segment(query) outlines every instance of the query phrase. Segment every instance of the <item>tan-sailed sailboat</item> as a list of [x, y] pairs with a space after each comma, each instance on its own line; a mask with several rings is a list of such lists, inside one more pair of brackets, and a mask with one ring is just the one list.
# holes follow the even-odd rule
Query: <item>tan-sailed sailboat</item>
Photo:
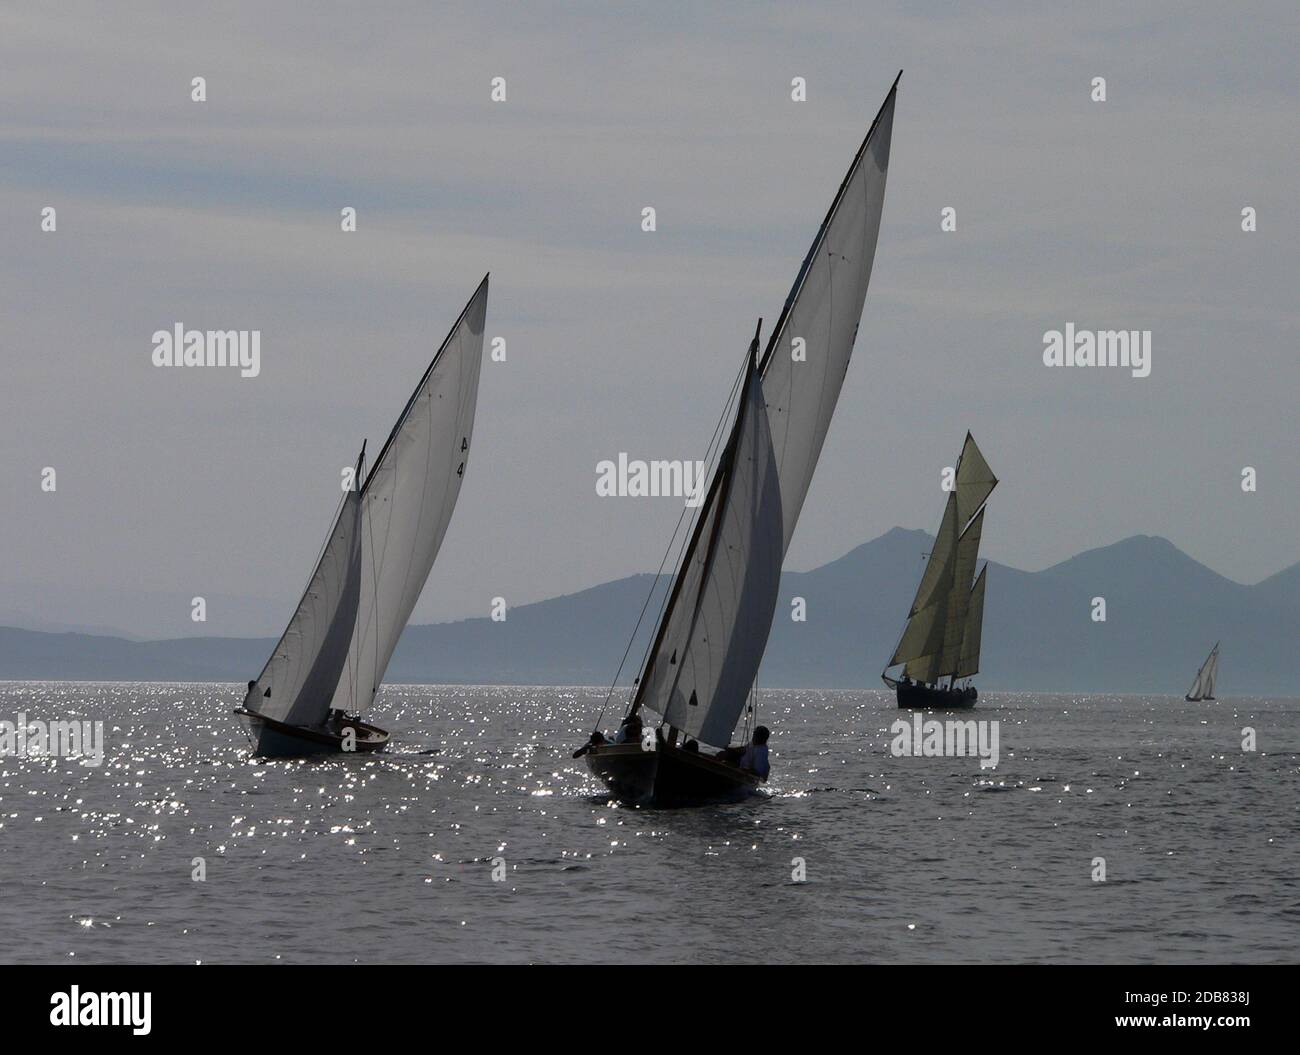
[[[987, 565], [975, 578], [986, 501], [998, 482], [969, 431], [955, 472], [955, 485], [948, 495], [943, 517], [899, 642], [881, 677], [885, 684], [896, 691], [897, 705], [903, 708], [941, 709], [970, 708], [979, 695], [969, 680], [979, 669]], [[901, 664], [904, 668], [899, 678], [889, 677], [889, 669]]]

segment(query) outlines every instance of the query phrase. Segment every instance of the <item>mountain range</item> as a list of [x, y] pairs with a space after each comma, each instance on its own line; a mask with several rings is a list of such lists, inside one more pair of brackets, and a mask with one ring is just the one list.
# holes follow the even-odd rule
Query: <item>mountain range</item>
[[[1300, 563], [1250, 587], [1221, 577], [1159, 537], [1134, 536], [1032, 573], [993, 563], [988, 572], [982, 667], [977, 683], [982, 690], [1183, 693], [1214, 642], [1222, 641], [1218, 694], [1300, 695]], [[652, 586], [655, 591], [619, 681], [634, 677], [668, 583], [644, 573], [510, 610], [502, 622], [485, 618], [407, 627], [385, 678], [393, 683], [609, 684]], [[878, 688], [880, 671], [897, 641], [932, 537], [922, 531], [897, 528], [829, 563], [807, 572], [787, 572], [759, 681], [765, 687]], [[203, 637], [150, 641], [81, 633], [59, 633], [0, 627], [0, 679], [242, 681], [257, 675], [274, 644], [273, 639]], [[1093, 598], [1105, 598], [1106, 620], [1093, 621]], [[792, 619], [795, 597], [804, 598], [806, 621]]]

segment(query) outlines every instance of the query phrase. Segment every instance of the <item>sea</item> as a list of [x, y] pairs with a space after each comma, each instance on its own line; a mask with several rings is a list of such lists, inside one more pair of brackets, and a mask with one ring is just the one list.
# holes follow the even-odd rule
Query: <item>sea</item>
[[[984, 768], [978, 756], [898, 755], [900, 713], [887, 692], [763, 691], [757, 719], [771, 729], [771, 779], [760, 794], [735, 804], [675, 809], [628, 808], [611, 802], [572, 750], [588, 737], [607, 695], [600, 689], [386, 685], [369, 718], [394, 734], [387, 753], [309, 761], [255, 760], [237, 717], [241, 687], [217, 684], [0, 683], [0, 719], [103, 721], [103, 761], [8, 755], [0, 763], [0, 960], [12, 963], [1102, 963], [1293, 963], [1300, 959], [1300, 701], [1238, 697], [1190, 704], [1179, 697], [984, 693], [973, 712], [922, 717], [997, 722], [999, 764]], [[608, 729], [623, 704], [615, 698], [603, 719]]]

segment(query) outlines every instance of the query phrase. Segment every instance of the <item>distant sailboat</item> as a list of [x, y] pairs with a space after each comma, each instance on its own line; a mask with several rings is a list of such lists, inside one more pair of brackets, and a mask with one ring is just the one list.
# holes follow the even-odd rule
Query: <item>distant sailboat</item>
[[1214, 695], [1219, 656], [1219, 644], [1217, 641], [1207, 658], [1198, 670], [1195, 681], [1185, 696], [1185, 700], [1191, 702], [1198, 702], [1204, 700], [1215, 701]]
[[[974, 705], [979, 693], [969, 684], [959, 688], [958, 680], [973, 676], [979, 668], [987, 563], [974, 580], [986, 500], [998, 482], [968, 431], [955, 474], [955, 487], [949, 492], [944, 514], [902, 635], [881, 679], [895, 691], [899, 708], [968, 708]], [[888, 677], [887, 670], [903, 664], [902, 678]]]
[[[636, 729], [627, 742], [608, 742], [598, 729], [577, 753], [618, 798], [635, 803], [690, 803], [748, 793], [761, 777], [737, 764], [741, 749], [727, 747], [750, 700], [776, 606], [781, 568], [825, 438], [853, 348], [870, 277], [882, 211], [897, 85], [896, 80], [860, 147], [801, 266], [760, 362], [756, 335], [738, 382], [734, 421], [678, 567], [620, 730]], [[659, 729], [639, 733], [642, 710], [660, 714]], [[715, 756], [701, 752], [701, 744], [725, 749]]]
[[258, 678], [250, 683], [243, 706], [235, 711], [247, 721], [255, 754], [266, 757], [289, 757], [345, 751], [375, 751], [388, 742], [389, 733], [354, 716], [370, 709], [393, 652], [428, 577], [454, 509], [466, 468], [477, 399], [488, 288], [486, 276], [430, 363], [364, 481], [364, 445], [356, 467], [354, 488], [346, 492], [316, 567], [296, 611]]

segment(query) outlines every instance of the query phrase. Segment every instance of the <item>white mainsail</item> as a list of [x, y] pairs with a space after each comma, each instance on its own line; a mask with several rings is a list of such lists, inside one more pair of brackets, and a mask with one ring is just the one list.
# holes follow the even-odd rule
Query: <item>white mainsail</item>
[[958, 462], [953, 490], [949, 492], [942, 521], [913, 602], [904, 630], [885, 670], [902, 663], [905, 676], [924, 683], [933, 683], [943, 676], [964, 677], [978, 668], [980, 628], [977, 624], [972, 632], [971, 622], [983, 619], [983, 572], [975, 587], [971, 587], [977, 564], [986, 501], [998, 482], [969, 431]]
[[761, 369], [784, 508], [783, 547], [788, 549], [841, 389], [855, 341], [873, 265], [886, 185], [897, 84], [897, 78], [858, 152], [801, 267], [767, 347]]
[[1195, 681], [1186, 695], [1186, 699], [1194, 702], [1214, 698], [1215, 682], [1217, 675], [1219, 645], [1217, 641], [1210, 654], [1198, 670]]
[[243, 708], [277, 721], [298, 726], [320, 726], [326, 719], [331, 698], [347, 659], [357, 617], [361, 579], [361, 545], [360, 496], [356, 485], [346, 493], [319, 560], [301, 600], [263, 670], [246, 695]]
[[730, 438], [680, 570], [677, 582], [640, 682], [634, 706], [645, 706], [662, 715], [666, 723], [707, 744], [726, 746], [746, 702], [764, 652], [778, 596], [783, 549], [781, 494], [762, 386], [751, 352]]
[[488, 277], [484, 278], [434, 357], [399, 418], [365, 482], [360, 495], [362, 567], [358, 613], [346, 662], [330, 708], [360, 713], [370, 707], [398, 641], [425, 584], [445, 534], [460, 491], [468, 457], [477, 400], [488, 291]]

